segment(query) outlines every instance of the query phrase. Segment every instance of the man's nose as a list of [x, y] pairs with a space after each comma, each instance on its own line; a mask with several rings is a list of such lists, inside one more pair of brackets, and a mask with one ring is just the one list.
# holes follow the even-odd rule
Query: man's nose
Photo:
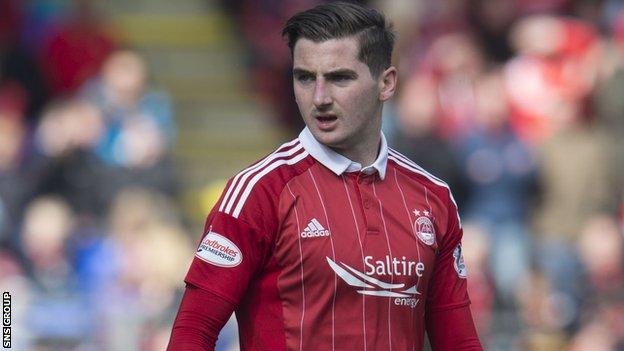
[[314, 92], [314, 96], [313, 100], [314, 104], [317, 108], [320, 107], [330, 105], [332, 102], [331, 94], [323, 79], [318, 79], [316, 82]]

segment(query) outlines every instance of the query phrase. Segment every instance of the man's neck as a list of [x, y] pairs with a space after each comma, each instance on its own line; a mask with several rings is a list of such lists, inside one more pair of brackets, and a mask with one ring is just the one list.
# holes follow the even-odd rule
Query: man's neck
[[375, 142], [369, 143], [360, 143], [351, 147], [345, 148], [335, 148], [331, 147], [334, 151], [354, 162], [356, 162], [365, 167], [372, 165], [376, 160], [378, 156], [381, 145], [381, 133], [377, 134]]

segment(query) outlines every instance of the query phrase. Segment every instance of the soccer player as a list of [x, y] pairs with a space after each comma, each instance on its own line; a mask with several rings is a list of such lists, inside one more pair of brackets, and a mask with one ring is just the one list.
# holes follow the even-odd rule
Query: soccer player
[[426, 331], [434, 350], [481, 350], [470, 312], [466, 284], [466, 271], [461, 252], [462, 228], [455, 203], [447, 185], [389, 147], [380, 129], [383, 103], [394, 95], [398, 72], [391, 64], [394, 36], [382, 14], [374, 10], [347, 3], [330, 3], [296, 14], [287, 22], [283, 31], [293, 56], [293, 83], [297, 103], [306, 126], [297, 139], [284, 144], [271, 154], [237, 174], [228, 183], [219, 201], [207, 218], [204, 235], [185, 280], [187, 286], [173, 329], [168, 350], [212, 350], [219, 332], [232, 313], [236, 312], [242, 350], [422, 350]]

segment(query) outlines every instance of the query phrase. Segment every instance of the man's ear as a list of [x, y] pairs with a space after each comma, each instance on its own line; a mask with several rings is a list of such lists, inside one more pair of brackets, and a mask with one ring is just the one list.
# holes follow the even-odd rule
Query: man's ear
[[390, 99], [394, 94], [396, 88], [397, 80], [397, 69], [393, 66], [391, 66], [381, 73], [379, 81], [379, 86], [380, 90], [379, 97], [380, 101], [386, 101]]

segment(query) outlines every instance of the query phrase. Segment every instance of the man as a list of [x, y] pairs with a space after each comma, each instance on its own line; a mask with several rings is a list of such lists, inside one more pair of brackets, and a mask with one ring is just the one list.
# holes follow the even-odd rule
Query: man
[[382, 15], [373, 10], [346, 3], [332, 3], [297, 14], [288, 21], [283, 31], [293, 55], [293, 83], [297, 103], [306, 126], [297, 139], [283, 145], [273, 153], [233, 177], [206, 222], [205, 233], [186, 279], [187, 287], [172, 333], [169, 350], [212, 350], [219, 331], [234, 310], [239, 324], [241, 350], [422, 350], [426, 329], [434, 350], [481, 350], [471, 317], [460, 242], [462, 233], [456, 207], [447, 185], [388, 147], [380, 129], [383, 103], [393, 96], [398, 73], [390, 63], [394, 37]]

